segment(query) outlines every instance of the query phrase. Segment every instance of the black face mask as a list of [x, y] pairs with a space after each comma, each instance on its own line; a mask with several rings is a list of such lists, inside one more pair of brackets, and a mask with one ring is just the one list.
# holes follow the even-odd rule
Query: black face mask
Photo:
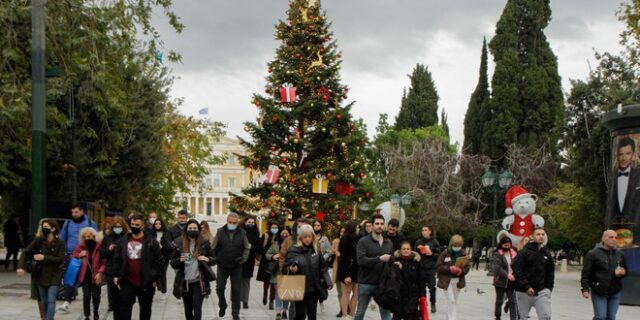
[[188, 229], [187, 234], [190, 238], [194, 238], [194, 239], [198, 237], [200, 233], [199, 231], [193, 230], [189, 230]]
[[142, 227], [136, 227], [130, 226], [132, 234], [137, 235], [141, 233], [142, 231]]
[[44, 238], [47, 238], [51, 232], [51, 229], [49, 228], [42, 228], [41, 231]]
[[94, 240], [85, 240], [85, 244], [89, 250], [90, 251], [92, 252], [94, 249], [96, 245], [96, 241]]

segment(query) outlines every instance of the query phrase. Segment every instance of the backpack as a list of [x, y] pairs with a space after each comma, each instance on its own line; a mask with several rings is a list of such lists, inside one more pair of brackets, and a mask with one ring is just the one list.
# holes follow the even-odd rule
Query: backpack
[[392, 262], [387, 262], [384, 266], [383, 272], [382, 272], [378, 286], [374, 291], [373, 294], [374, 301], [382, 308], [390, 310], [393, 312], [400, 304], [400, 279], [397, 269], [393, 267]]

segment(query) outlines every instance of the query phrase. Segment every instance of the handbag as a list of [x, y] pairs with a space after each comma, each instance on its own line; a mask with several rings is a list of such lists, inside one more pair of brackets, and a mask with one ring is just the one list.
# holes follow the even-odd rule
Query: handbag
[[283, 274], [277, 276], [277, 288], [278, 298], [283, 301], [295, 302], [296, 301], [302, 301], [304, 297], [305, 293], [306, 285], [306, 275], [297, 275]]
[[269, 261], [268, 261], [264, 269], [264, 273], [270, 275], [277, 273], [278, 266], [279, 264], [277, 260], [271, 260]]
[[216, 280], [217, 278], [215, 273], [211, 267], [210, 265], [203, 261], [199, 261], [199, 264], [201, 272], [203, 273], [204, 279], [207, 282], [211, 282]]
[[42, 271], [42, 266], [39, 264], [38, 264], [36, 260], [32, 257], [25, 263], [25, 267], [26, 271], [27, 272], [35, 276], [35, 275], [39, 275]]
[[71, 258], [64, 275], [63, 282], [64, 285], [68, 287], [74, 287], [81, 267], [82, 262], [80, 258]]

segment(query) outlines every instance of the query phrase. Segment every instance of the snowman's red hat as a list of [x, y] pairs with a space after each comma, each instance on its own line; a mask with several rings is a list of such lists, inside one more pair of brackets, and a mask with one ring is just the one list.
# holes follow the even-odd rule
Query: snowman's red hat
[[518, 185], [513, 185], [507, 192], [505, 196], [505, 214], [512, 214], [513, 212], [512, 205], [518, 200], [523, 198], [532, 197], [532, 195], [527, 190], [522, 187]]

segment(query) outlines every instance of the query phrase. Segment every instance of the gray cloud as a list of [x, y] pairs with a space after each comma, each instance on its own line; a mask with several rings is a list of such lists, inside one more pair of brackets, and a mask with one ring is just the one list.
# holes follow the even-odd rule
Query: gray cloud
[[[454, 140], [462, 141], [462, 122], [469, 96], [477, 78], [481, 42], [484, 35], [489, 40], [506, 1], [482, 0], [439, 1], [435, 0], [326, 0], [321, 2], [326, 11], [339, 47], [343, 52], [342, 81], [353, 88], [349, 98], [358, 100], [353, 113], [364, 118], [372, 132], [379, 112], [388, 112], [392, 119], [397, 112], [402, 88], [409, 84], [406, 76], [417, 62], [427, 64], [432, 72], [441, 97], [440, 105], [448, 111]], [[286, 16], [287, 0], [195, 0], [191, 1], [176, 1], [175, 10], [187, 27], [182, 34], [176, 35], [160, 17], [157, 24], [167, 47], [178, 51], [183, 55], [183, 63], [171, 66], [177, 76], [184, 78], [176, 84], [175, 95], [185, 97], [184, 113], [192, 113], [203, 104], [221, 110], [216, 116], [229, 122], [231, 134], [242, 134], [241, 122], [252, 119], [256, 113], [248, 104], [252, 92], [261, 92], [266, 74], [266, 64], [274, 58], [275, 49], [280, 45], [273, 37], [275, 24]], [[587, 69], [585, 61], [593, 56], [591, 48], [615, 51], [617, 37], [615, 12], [618, 6], [617, 1], [585, 0], [552, 0], [553, 18], [546, 31], [548, 38], [558, 57], [562, 79], [582, 77]], [[198, 86], [197, 90], [206, 92], [194, 92], [197, 81], [207, 81], [216, 86]], [[610, 39], [603, 34], [604, 30], [610, 33]]]

